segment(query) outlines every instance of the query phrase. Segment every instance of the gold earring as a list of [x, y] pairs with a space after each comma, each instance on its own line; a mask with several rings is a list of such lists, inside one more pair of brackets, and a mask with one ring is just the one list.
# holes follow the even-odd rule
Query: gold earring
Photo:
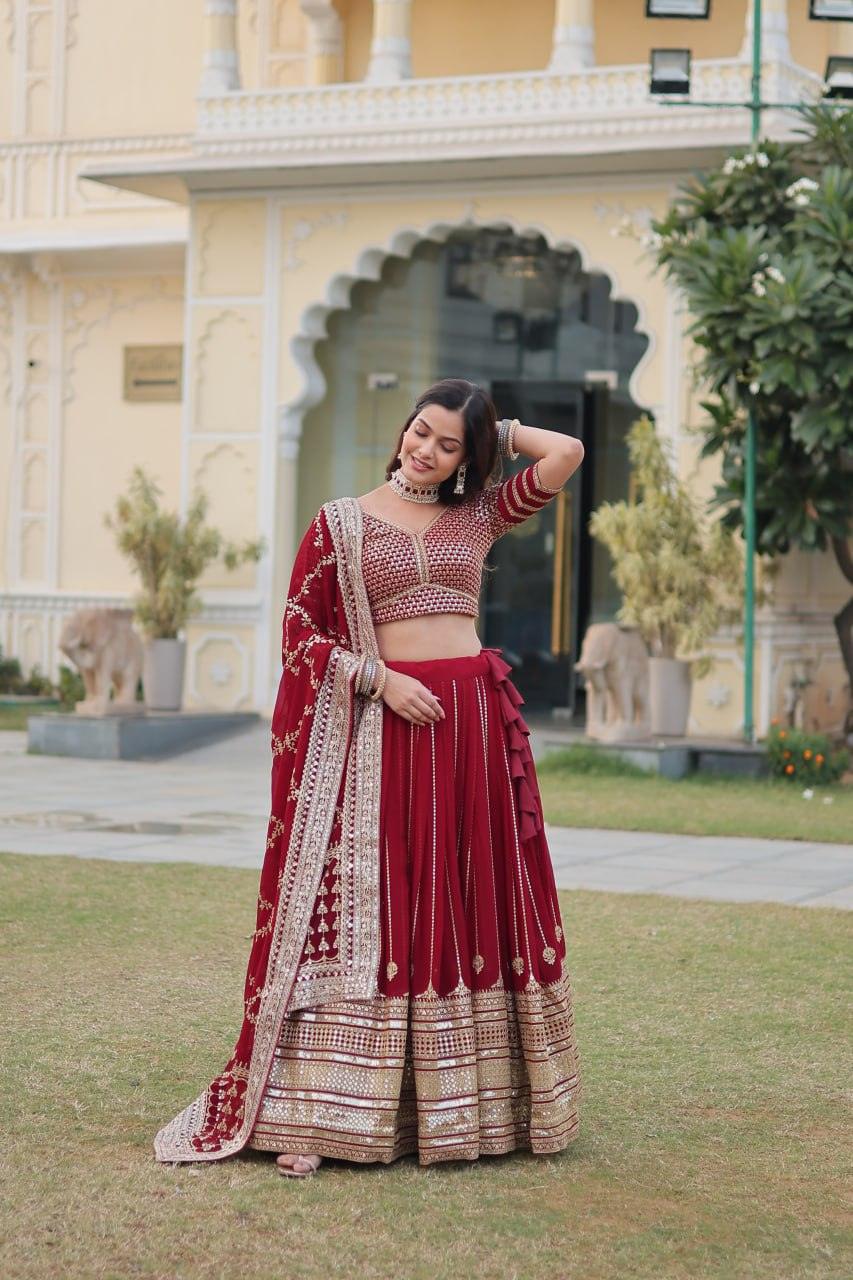
[[465, 478], [467, 469], [467, 462], [465, 462], [458, 468], [456, 484], [454, 490], [455, 494], [460, 495], [464, 493]]

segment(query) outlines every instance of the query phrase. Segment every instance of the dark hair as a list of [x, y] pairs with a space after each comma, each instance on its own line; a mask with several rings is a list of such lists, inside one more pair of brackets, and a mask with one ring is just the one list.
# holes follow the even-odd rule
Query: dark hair
[[489, 394], [476, 384], [462, 378], [448, 378], [436, 382], [418, 398], [414, 409], [401, 430], [386, 469], [386, 480], [402, 465], [398, 458], [404, 434], [423, 409], [432, 403], [461, 413], [464, 425], [464, 455], [467, 462], [463, 495], [455, 494], [456, 472], [439, 484], [439, 500], [448, 505], [459, 505], [484, 488], [495, 468], [498, 455], [498, 443], [495, 406]]

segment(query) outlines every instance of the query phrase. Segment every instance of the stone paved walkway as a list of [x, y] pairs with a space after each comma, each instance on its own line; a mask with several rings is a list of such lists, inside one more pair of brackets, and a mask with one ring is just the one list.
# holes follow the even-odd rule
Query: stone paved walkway
[[[265, 842], [268, 812], [270, 762], [268, 730], [263, 726], [168, 760], [145, 762], [83, 760], [27, 755], [25, 733], [0, 732], [0, 850], [19, 853], [56, 854], [134, 861], [197, 862], [220, 866], [260, 868]], [[853, 845], [696, 836], [548, 826], [547, 831], [557, 883], [562, 888], [654, 893], [715, 900], [780, 902], [799, 905], [853, 908]], [[537, 755], [535, 729], [530, 738]]]

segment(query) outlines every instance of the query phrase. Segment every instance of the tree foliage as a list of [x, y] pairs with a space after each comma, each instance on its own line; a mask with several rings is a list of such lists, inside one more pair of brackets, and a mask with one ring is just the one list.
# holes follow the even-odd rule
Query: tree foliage
[[853, 126], [853, 112], [816, 107], [805, 110], [804, 141], [782, 144], [765, 140], [758, 149], [738, 152], [717, 168], [689, 180], [664, 218], [654, 222], [648, 242], [659, 265], [683, 292], [693, 319], [689, 329], [702, 355], [698, 372], [709, 388], [702, 455], [720, 454], [722, 475], [711, 502], [731, 530], [743, 526], [744, 472], [747, 408], [754, 406], [757, 428], [756, 518], [758, 551], [773, 555], [790, 549], [821, 550], [832, 544], [846, 573], [841, 545], [853, 532]]

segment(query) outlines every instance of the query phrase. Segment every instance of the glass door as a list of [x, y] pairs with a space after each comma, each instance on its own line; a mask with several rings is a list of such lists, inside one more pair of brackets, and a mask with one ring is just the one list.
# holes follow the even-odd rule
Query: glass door
[[[513, 669], [513, 677], [530, 709], [575, 708], [576, 674], [572, 668], [578, 652], [579, 597], [578, 584], [582, 534], [581, 468], [547, 507], [496, 541], [487, 557], [480, 634], [483, 645], [500, 647]], [[563, 382], [524, 382], [493, 382], [491, 392], [499, 417], [519, 418], [521, 422], [561, 431], [583, 440], [588, 394], [581, 385]], [[524, 455], [515, 460], [503, 459], [504, 479], [530, 464]]]

